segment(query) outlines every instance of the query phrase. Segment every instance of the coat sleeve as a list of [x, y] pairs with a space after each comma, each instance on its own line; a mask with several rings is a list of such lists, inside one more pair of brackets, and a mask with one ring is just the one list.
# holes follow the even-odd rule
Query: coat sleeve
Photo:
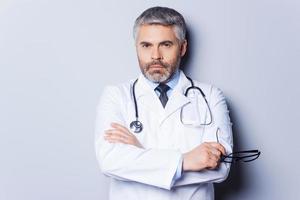
[[[233, 148], [232, 129], [232, 124], [230, 120], [229, 113], [226, 103], [225, 98], [221, 90], [215, 87], [211, 87], [211, 94], [209, 102], [214, 122], [213, 126], [216, 130], [218, 127], [220, 131], [218, 135], [219, 141], [225, 148], [227, 154], [231, 153]], [[182, 177], [175, 182], [174, 187], [179, 186], [193, 184], [205, 183], [210, 182], [214, 182], [218, 183], [224, 181], [227, 177], [229, 173], [230, 167], [230, 163], [221, 163], [217, 169], [211, 170], [204, 170], [197, 172], [183, 172]], [[216, 141], [216, 138], [211, 138], [208, 134], [204, 132], [203, 142]], [[215, 135], [212, 137], [216, 137]]]
[[97, 107], [97, 112], [95, 124], [95, 147], [97, 159], [99, 163], [101, 171], [106, 175], [118, 180], [127, 181], [133, 181], [158, 187], [170, 190], [172, 185], [172, 181], [178, 165], [182, 159], [182, 155], [180, 151], [167, 149], [144, 149], [131, 145], [119, 143], [110, 143], [103, 139], [105, 129], [110, 129], [110, 123], [115, 122], [122, 124], [120, 125], [125, 125], [124, 117], [126, 117], [125, 112], [124, 95], [121, 94], [120, 88], [113, 86], [109, 86], [104, 89]]

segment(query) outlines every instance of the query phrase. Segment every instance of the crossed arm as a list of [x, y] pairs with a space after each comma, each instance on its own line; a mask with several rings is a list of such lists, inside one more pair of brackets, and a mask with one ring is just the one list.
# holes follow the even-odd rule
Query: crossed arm
[[[213, 117], [215, 116], [216, 125], [221, 128], [224, 132], [220, 138], [220, 144], [215, 142], [205, 142], [197, 146], [190, 151], [183, 154], [179, 150], [169, 149], [144, 148], [134, 135], [123, 125], [125, 121], [123, 108], [126, 107], [121, 98], [125, 95], [122, 95], [119, 88], [115, 87], [109, 87], [104, 91], [97, 108], [98, 108], [96, 122], [96, 142], [95, 144], [97, 157], [102, 171], [107, 176], [124, 181], [134, 181], [163, 188], [170, 189], [177, 186], [210, 182], [219, 182], [224, 180], [228, 174], [230, 165], [219, 162], [221, 155], [230, 152], [232, 148], [232, 143], [231, 126], [226, 105], [223, 96], [219, 93], [213, 94], [218, 96], [212, 106]], [[180, 179], [173, 183], [173, 178], [177, 169], [178, 164], [183, 161], [183, 173]]]
[[[218, 167], [221, 155], [225, 155], [225, 149], [220, 143], [212, 142], [206, 142], [199, 145], [187, 153], [183, 154], [183, 171], [199, 171], [205, 169], [214, 169]], [[111, 123], [111, 129], [105, 131], [104, 139], [111, 143], [121, 143], [129, 145], [133, 145], [139, 148], [143, 148], [143, 147], [133, 133], [132, 133], [125, 127], [117, 123]]]

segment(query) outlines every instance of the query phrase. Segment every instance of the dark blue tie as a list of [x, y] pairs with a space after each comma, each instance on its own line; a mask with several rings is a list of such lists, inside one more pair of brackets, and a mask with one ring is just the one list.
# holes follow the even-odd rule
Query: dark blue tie
[[160, 94], [159, 98], [163, 106], [164, 108], [168, 100], [167, 92], [170, 88], [169, 86], [163, 83], [161, 83], [154, 89], [160, 92]]

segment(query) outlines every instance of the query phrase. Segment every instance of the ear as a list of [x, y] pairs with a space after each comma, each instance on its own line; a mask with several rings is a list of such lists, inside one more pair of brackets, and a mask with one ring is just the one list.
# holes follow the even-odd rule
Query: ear
[[187, 40], [186, 39], [182, 42], [180, 52], [181, 57], [183, 57], [185, 54], [187, 50]]

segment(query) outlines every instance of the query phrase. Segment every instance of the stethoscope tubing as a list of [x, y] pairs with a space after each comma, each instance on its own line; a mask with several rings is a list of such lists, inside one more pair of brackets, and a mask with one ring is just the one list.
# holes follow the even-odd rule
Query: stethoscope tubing
[[[135, 117], [136, 119], [130, 123], [130, 128], [134, 131], [132, 132], [138, 133], [142, 131], [143, 127], [142, 121], [141, 123], [139, 120], [139, 118], [138, 109], [136, 97], [135, 90], [136, 83], [138, 82], [138, 79], [136, 79], [133, 84], [132, 87], [132, 94], [134, 103], [135, 111]], [[200, 87], [195, 86], [193, 80], [189, 77], [186, 78], [191, 82], [191, 86], [187, 88], [184, 94], [187, 98], [188, 93], [191, 89], [195, 89], [199, 91], [204, 99], [206, 103], [209, 110], [210, 115], [211, 119], [209, 123], [207, 124], [200, 124], [203, 125], [209, 125], [211, 124], [213, 120], [212, 119], [211, 110], [209, 106], [208, 102], [204, 93]]]

